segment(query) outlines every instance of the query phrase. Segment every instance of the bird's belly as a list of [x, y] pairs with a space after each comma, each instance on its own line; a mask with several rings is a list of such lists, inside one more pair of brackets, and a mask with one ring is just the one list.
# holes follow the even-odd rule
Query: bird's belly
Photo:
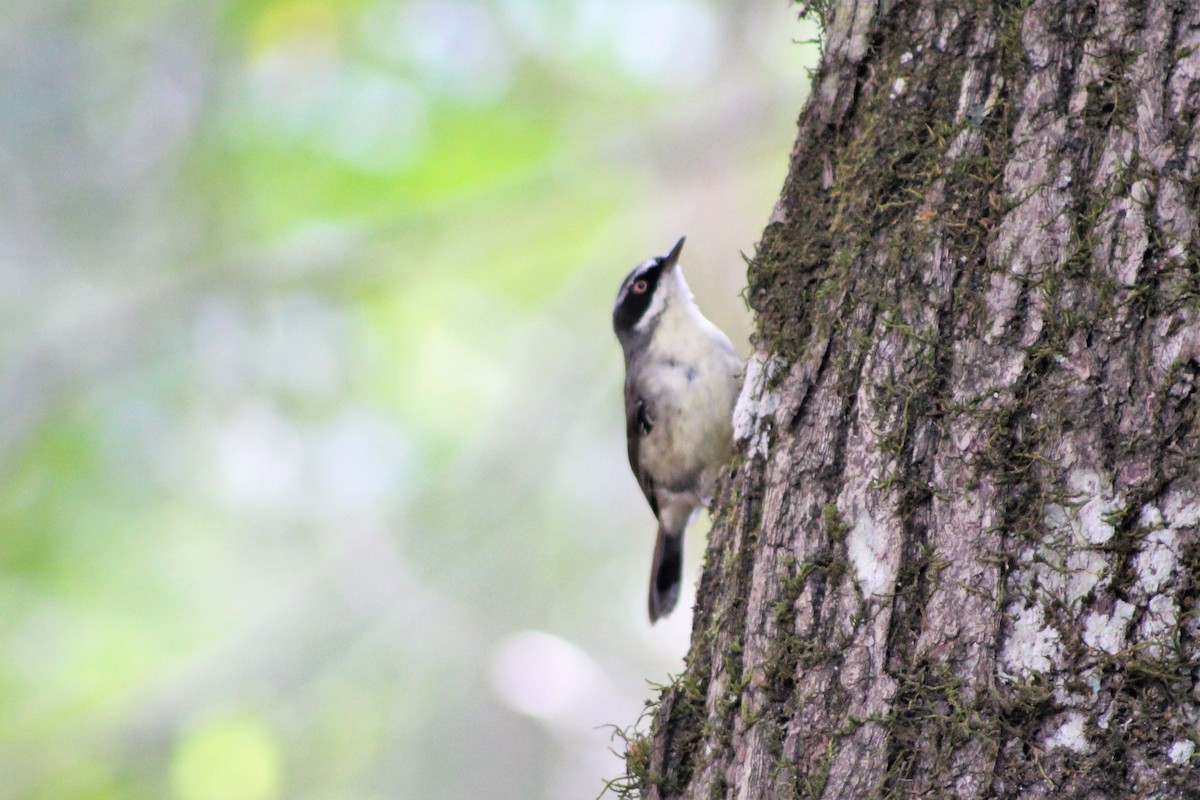
[[677, 491], [695, 490], [705, 494], [713, 472], [727, 460], [732, 446], [731, 418], [734, 399], [735, 383], [731, 376], [716, 373], [712, 367], [706, 368], [674, 360], [667, 360], [653, 371], [658, 378], [653, 395], [654, 427], [641, 444], [644, 455], [642, 463], [653, 465], [653, 476], [657, 486]]

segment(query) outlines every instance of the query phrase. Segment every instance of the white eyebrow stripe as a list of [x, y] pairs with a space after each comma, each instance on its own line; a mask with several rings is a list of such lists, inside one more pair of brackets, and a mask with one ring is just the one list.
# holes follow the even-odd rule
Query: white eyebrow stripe
[[655, 260], [650, 260], [641, 264], [630, 274], [626, 280], [625, 286], [627, 287], [640, 278], [644, 277], [646, 273], [657, 265]]

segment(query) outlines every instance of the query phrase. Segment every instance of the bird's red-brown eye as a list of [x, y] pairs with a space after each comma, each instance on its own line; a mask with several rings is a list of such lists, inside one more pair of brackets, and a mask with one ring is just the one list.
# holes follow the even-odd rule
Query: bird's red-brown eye
[[634, 293], [639, 294], [645, 293], [648, 288], [648, 283], [645, 279], [640, 279], [635, 281], [631, 288]]

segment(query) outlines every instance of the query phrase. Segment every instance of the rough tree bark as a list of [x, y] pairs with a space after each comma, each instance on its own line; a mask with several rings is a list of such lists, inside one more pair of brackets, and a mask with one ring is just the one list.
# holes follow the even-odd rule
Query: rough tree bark
[[1200, 798], [1200, 611], [1195, 607], [1200, 579], [1200, 232], [1200, 2], [1130, 0], [830, 0], [819, 8], [827, 35], [781, 199], [750, 266], [748, 295], [756, 314], [756, 349], [736, 416], [742, 452], [717, 502], [685, 673], [661, 693], [649, 733], [626, 742], [630, 784], [644, 798]]

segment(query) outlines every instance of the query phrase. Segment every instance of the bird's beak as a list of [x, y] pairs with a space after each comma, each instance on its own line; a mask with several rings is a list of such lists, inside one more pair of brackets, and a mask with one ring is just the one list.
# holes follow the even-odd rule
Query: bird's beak
[[670, 270], [674, 268], [677, 263], [680, 254], [685, 241], [686, 237], [680, 237], [680, 238], [663, 260], [663, 265], [666, 270]]

